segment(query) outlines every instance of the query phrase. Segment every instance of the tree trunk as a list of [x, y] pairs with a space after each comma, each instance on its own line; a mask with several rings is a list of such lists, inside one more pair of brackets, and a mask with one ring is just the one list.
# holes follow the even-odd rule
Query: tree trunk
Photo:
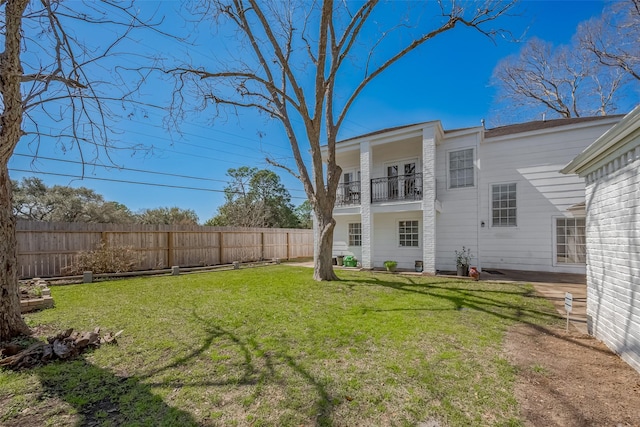
[[339, 280], [333, 270], [332, 256], [333, 238], [334, 227], [336, 223], [332, 215], [332, 208], [328, 213], [316, 212], [317, 231], [317, 235], [314, 241], [314, 280], [319, 281], [330, 281]]
[[27, 335], [31, 332], [21, 317], [19, 291], [17, 273], [17, 253], [16, 222], [12, 212], [11, 182], [6, 165], [0, 165], [0, 341], [6, 341], [16, 336]]
[[28, 0], [4, 2], [5, 33], [4, 50], [0, 55], [0, 92], [2, 100], [2, 113], [0, 117], [0, 341], [6, 341], [16, 336], [30, 333], [29, 329], [22, 319], [21, 314], [17, 276], [17, 253], [16, 224], [12, 209], [12, 188], [7, 165], [10, 157], [22, 134], [23, 107], [20, 86], [22, 71], [20, 59], [21, 25], [23, 16]]

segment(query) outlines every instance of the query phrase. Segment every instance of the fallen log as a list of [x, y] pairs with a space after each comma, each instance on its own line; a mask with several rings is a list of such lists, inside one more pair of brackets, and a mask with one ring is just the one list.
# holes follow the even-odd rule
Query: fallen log
[[0, 367], [16, 370], [25, 369], [45, 364], [55, 360], [70, 360], [90, 348], [99, 348], [101, 344], [113, 344], [117, 343], [117, 338], [122, 334], [123, 329], [114, 334], [109, 332], [100, 337], [100, 328], [98, 327], [91, 331], [79, 333], [69, 329], [47, 338], [46, 342], [38, 342], [23, 350], [16, 352], [16, 344], [8, 344], [3, 347], [1, 354], [7, 357], [0, 358]]

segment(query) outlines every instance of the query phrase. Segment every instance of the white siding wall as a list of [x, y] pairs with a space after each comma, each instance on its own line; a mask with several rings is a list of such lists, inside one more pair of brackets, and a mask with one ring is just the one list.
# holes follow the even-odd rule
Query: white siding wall
[[[471, 265], [478, 266], [478, 229], [479, 225], [478, 214], [478, 166], [477, 161], [480, 130], [470, 134], [445, 138], [443, 142], [436, 147], [436, 162], [437, 198], [441, 203], [441, 210], [436, 217], [436, 269], [442, 271], [456, 271], [455, 250], [461, 250], [463, 246], [471, 249], [473, 258]], [[469, 148], [474, 149], [476, 175], [474, 177], [474, 187], [449, 189], [448, 171], [449, 157], [450, 152]]]
[[640, 148], [636, 148], [587, 176], [587, 232], [588, 276], [587, 312], [589, 332], [605, 343], [636, 369], [640, 372], [640, 155]]
[[[487, 139], [480, 146], [480, 221], [485, 221], [485, 227], [479, 228], [482, 267], [559, 272], [585, 273], [585, 265], [559, 264], [555, 262], [555, 217], [573, 216], [567, 209], [576, 204], [584, 201], [584, 181], [576, 175], [562, 175], [560, 169], [611, 127], [611, 123], [590, 125], [568, 130], [553, 128], [542, 134], [518, 134], [507, 137]], [[517, 227], [493, 227], [491, 221], [491, 184], [517, 183]]]
[[[422, 156], [422, 142], [421, 138], [411, 138], [404, 140], [396, 141], [392, 143], [377, 145], [373, 147], [373, 166], [371, 172], [371, 178], [375, 178], [386, 177], [386, 165], [390, 163], [397, 163], [406, 160], [416, 160], [416, 171], [420, 173], [420, 160]], [[404, 170], [399, 170], [400, 175], [404, 174]]]
[[334, 257], [338, 255], [354, 255], [358, 261], [362, 261], [362, 248], [359, 246], [348, 246], [348, 223], [361, 223], [360, 215], [340, 215], [335, 217], [336, 223], [334, 231], [334, 235], [333, 248], [332, 252]]
[[[414, 269], [416, 260], [422, 260], [422, 212], [418, 211], [411, 212], [379, 213], [374, 214], [375, 234], [373, 237], [373, 242], [375, 249], [373, 255], [373, 267], [383, 267], [384, 261], [389, 260], [398, 261], [398, 269]], [[399, 247], [398, 222], [402, 220], [415, 220], [419, 221], [420, 247]]]

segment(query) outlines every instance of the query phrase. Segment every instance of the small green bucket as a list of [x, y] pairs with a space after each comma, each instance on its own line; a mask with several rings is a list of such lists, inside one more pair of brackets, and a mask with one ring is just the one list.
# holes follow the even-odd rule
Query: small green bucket
[[344, 266], [349, 267], [356, 267], [357, 265], [357, 261], [353, 256], [349, 255], [350, 256], [345, 256], [343, 262]]

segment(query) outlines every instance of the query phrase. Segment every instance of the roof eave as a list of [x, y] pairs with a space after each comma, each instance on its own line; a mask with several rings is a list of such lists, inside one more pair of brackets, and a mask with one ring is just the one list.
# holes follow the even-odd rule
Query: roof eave
[[639, 105], [625, 116], [615, 125], [607, 131], [563, 168], [560, 172], [564, 174], [580, 174], [590, 166], [596, 162], [599, 157], [611, 151], [629, 135], [640, 126], [640, 105]]

